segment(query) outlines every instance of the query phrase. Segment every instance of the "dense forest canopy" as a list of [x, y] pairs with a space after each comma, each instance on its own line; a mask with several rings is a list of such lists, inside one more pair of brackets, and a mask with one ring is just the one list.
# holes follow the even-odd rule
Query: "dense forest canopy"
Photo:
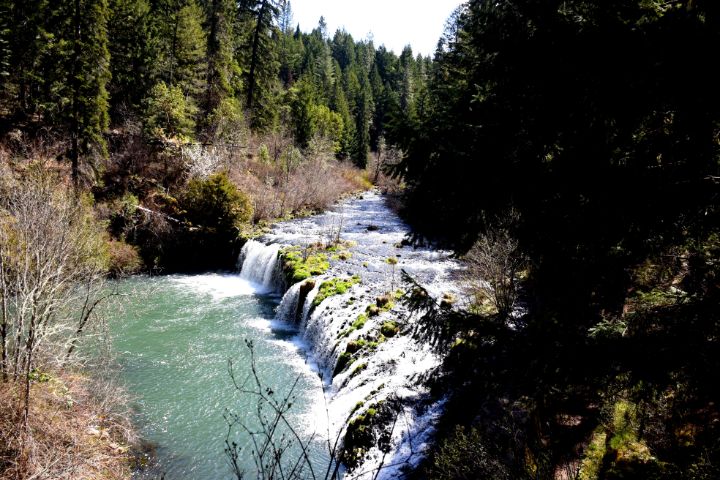
[[370, 149], [376, 149], [390, 119], [412, 116], [431, 63], [429, 58], [415, 57], [409, 46], [398, 56], [382, 47], [376, 48], [370, 40], [357, 41], [344, 31], [328, 32], [323, 19], [310, 33], [303, 33], [294, 22], [290, 2], [274, 0], [253, 1], [205, 0], [85, 0], [56, 2], [3, 2], [0, 59], [4, 129], [27, 122], [65, 132], [73, 139], [67, 153], [71, 159], [82, 157], [84, 163], [106, 155], [108, 126], [121, 127], [130, 119], [140, 118], [149, 139], [187, 138], [209, 143], [224, 141], [222, 124], [245, 115], [256, 132], [288, 128], [303, 149], [318, 132], [333, 141], [338, 158], [351, 158], [358, 166], [365, 166]]
[[[584, 478], [715, 478], [717, 461], [718, 305], [719, 284], [720, 102], [717, 71], [711, 58], [720, 36], [720, 7], [713, 1], [476, 1], [466, 2], [451, 18], [432, 65], [423, 112], [394, 139], [408, 153], [395, 172], [408, 182], [406, 214], [417, 231], [467, 251], [470, 263], [495, 255], [496, 260], [528, 259], [520, 288], [527, 324], [523, 332], [488, 322], [486, 314], [460, 318], [439, 310], [427, 326], [431, 336], [464, 341], [452, 348], [447, 367], [453, 385], [464, 385], [456, 399], [455, 423], [476, 425], [477, 430], [447, 434], [453, 438], [437, 453], [434, 473], [444, 479], [443, 469], [477, 478], [550, 478], [561, 469]], [[594, 427], [581, 467], [572, 469], [573, 449]], [[488, 243], [504, 238], [510, 254]], [[631, 448], [648, 449], [649, 454], [630, 453]], [[457, 465], [471, 457], [477, 463]]]

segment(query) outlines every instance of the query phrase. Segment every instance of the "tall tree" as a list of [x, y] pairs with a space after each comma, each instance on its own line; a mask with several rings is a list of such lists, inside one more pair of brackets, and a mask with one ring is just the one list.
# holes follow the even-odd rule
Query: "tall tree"
[[137, 108], [151, 85], [150, 71], [153, 58], [150, 48], [150, 27], [149, 22], [150, 6], [147, 0], [110, 0], [111, 15], [108, 27], [109, 44], [112, 80], [109, 86], [111, 110], [114, 115], [122, 109]]
[[10, 38], [11, 64], [14, 68], [11, 78], [17, 89], [17, 109], [23, 112], [27, 112], [36, 109], [37, 98], [40, 92], [43, 81], [42, 76], [38, 70], [40, 60], [44, 49], [43, 40], [47, 38], [45, 26], [49, 16], [47, 0], [28, 0], [26, 1], [14, 1], [12, 5], [12, 23], [14, 31]]
[[364, 82], [359, 95], [357, 99], [355, 115], [356, 133], [353, 146], [352, 159], [356, 166], [363, 169], [367, 166], [370, 147], [370, 124], [373, 113], [373, 101], [372, 94], [368, 82]]
[[107, 26], [110, 13], [107, 0], [73, 0], [72, 17], [72, 33], [70, 40], [72, 47], [69, 72], [67, 83], [70, 87], [70, 97], [71, 109], [69, 116], [71, 143], [69, 154], [72, 166], [72, 176], [76, 186], [80, 179], [80, 161], [82, 157], [88, 157], [94, 154], [107, 155], [107, 146], [103, 135], [109, 124], [107, 83], [110, 79], [110, 56], [108, 48], [108, 35]]
[[249, 53], [246, 62], [246, 106], [253, 114], [252, 120], [257, 126], [257, 103], [258, 97], [267, 96], [272, 88], [271, 82], [275, 79], [278, 67], [276, 57], [276, 43], [277, 35], [274, 35], [283, 0], [242, 0], [241, 5], [241, 14], [248, 25], [247, 46]]
[[207, 43], [207, 37], [203, 25], [205, 18], [202, 8], [193, 0], [158, 0], [153, 8], [152, 15], [153, 45], [155, 61], [154, 80], [178, 86], [198, 104], [205, 90], [207, 75], [206, 53]]
[[240, 69], [235, 57], [234, 46], [234, 21], [237, 15], [235, 2], [231, 0], [210, 0], [208, 8], [209, 30], [207, 38], [207, 86], [205, 104], [205, 110], [208, 114], [214, 111], [223, 100], [234, 95], [240, 86]]

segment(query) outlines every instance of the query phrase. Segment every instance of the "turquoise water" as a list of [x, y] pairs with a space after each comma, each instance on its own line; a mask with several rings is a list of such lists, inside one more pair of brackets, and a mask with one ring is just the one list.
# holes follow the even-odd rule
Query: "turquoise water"
[[[191, 276], [139, 277], [121, 282], [121, 290], [128, 294], [122, 301], [122, 307], [112, 312], [110, 324], [114, 348], [121, 366], [121, 376], [130, 393], [135, 397], [136, 423], [143, 439], [155, 445], [158, 468], [139, 474], [139, 479], [164, 473], [167, 479], [228, 479], [232, 475], [224, 449], [228, 426], [222, 415], [228, 410], [237, 414], [250, 425], [257, 425], [256, 403], [251, 396], [238, 394], [228, 373], [228, 359], [234, 362], [238, 381], [245, 380], [249, 372], [249, 352], [244, 340], [253, 341], [258, 373], [263, 384], [273, 389], [276, 397], [286, 394], [291, 385], [298, 379], [290, 420], [304, 438], [321, 438], [325, 413], [320, 379], [304, 361], [303, 350], [296, 340], [296, 333], [286, 325], [272, 321], [279, 298], [263, 293], [262, 289], [234, 275], [210, 274]], [[234, 431], [231, 438], [245, 447], [242, 463], [250, 478], [254, 477], [255, 465], [250, 455], [249, 436]], [[321, 470], [325, 457], [320, 440], [313, 442], [311, 456], [316, 468]]]

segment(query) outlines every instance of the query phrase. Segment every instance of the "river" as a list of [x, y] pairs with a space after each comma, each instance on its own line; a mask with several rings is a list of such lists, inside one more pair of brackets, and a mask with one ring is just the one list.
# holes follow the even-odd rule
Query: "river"
[[[413, 465], [421, 456], [443, 402], [430, 403], [419, 376], [437, 366], [440, 360], [429, 348], [409, 335], [411, 319], [404, 319], [401, 305], [370, 320], [365, 325], [342, 338], [341, 333], [381, 293], [397, 288], [399, 268], [407, 270], [436, 294], [457, 291], [453, 277], [459, 269], [449, 252], [411, 248], [401, 242], [409, 230], [385, 204], [380, 194], [370, 193], [343, 202], [326, 214], [278, 224], [265, 236], [244, 246], [241, 273], [131, 278], [122, 283], [122, 289], [131, 292], [111, 320], [112, 342], [120, 363], [123, 380], [136, 400], [136, 423], [143, 438], [156, 446], [157, 468], [143, 474], [148, 478], [164, 471], [168, 479], [227, 479], [232, 475], [224, 448], [228, 427], [223, 415], [229, 410], [251, 424], [257, 416], [253, 399], [236, 392], [228, 372], [228, 359], [237, 367], [236, 379], [248, 376], [249, 353], [245, 340], [253, 341], [260, 381], [282, 396], [297, 378], [294, 403], [288, 417], [304, 438], [315, 438], [310, 450], [311, 461], [318, 470], [329, 461], [323, 439], [336, 434], [361, 403], [384, 402], [391, 394], [399, 406], [390, 435], [393, 447], [390, 453], [371, 448], [360, 467], [346, 478], [373, 478], [363, 474], [382, 464]], [[276, 255], [281, 245], [307, 245], [335, 232], [351, 245], [349, 258], [333, 259], [330, 270], [315, 281], [315, 286], [298, 310], [298, 285], [281, 287]], [[403, 333], [385, 340], [373, 350], [354, 354], [355, 367], [333, 376], [335, 365], [350, 341], [375, 338], [383, 322], [391, 319], [400, 323]], [[328, 298], [316, 307], [311, 304], [323, 279], [359, 274], [361, 282], [345, 294]], [[254, 477], [255, 468], [248, 437], [236, 428], [231, 437], [245, 448], [241, 460], [243, 468]], [[393, 478], [399, 467], [384, 469], [379, 478]], [[301, 320], [286, 318], [289, 311], [303, 311]], [[391, 267], [386, 260], [395, 256], [399, 265]]]

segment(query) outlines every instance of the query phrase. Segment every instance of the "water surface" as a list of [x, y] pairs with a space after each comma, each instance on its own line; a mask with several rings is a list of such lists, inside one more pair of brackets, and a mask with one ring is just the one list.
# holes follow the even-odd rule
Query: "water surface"
[[[282, 396], [299, 376], [291, 419], [306, 437], [312, 435], [317, 425], [312, 418], [324, 413], [316, 410], [323, 404], [320, 380], [305, 363], [303, 351], [294, 340], [296, 333], [283, 323], [273, 323], [274, 311], [279, 299], [237, 275], [209, 274], [190, 276], [138, 277], [122, 282], [122, 289], [127, 293], [122, 308], [112, 314], [111, 328], [114, 347], [119, 358], [123, 380], [136, 399], [137, 423], [142, 437], [156, 446], [159, 469], [145, 473], [146, 478], [164, 471], [167, 479], [227, 479], [232, 475], [224, 451], [227, 426], [222, 414], [228, 409], [253, 423], [256, 417], [256, 405], [251, 397], [236, 393], [228, 372], [228, 359], [235, 363], [238, 382], [244, 380], [249, 372], [249, 353], [245, 340], [253, 341], [260, 380]], [[249, 473], [256, 470], [247, 447], [243, 465]], [[315, 462], [321, 465], [323, 456], [317, 444], [312, 455]], [[248, 445], [248, 436], [238, 432], [234, 438], [242, 445]]]

